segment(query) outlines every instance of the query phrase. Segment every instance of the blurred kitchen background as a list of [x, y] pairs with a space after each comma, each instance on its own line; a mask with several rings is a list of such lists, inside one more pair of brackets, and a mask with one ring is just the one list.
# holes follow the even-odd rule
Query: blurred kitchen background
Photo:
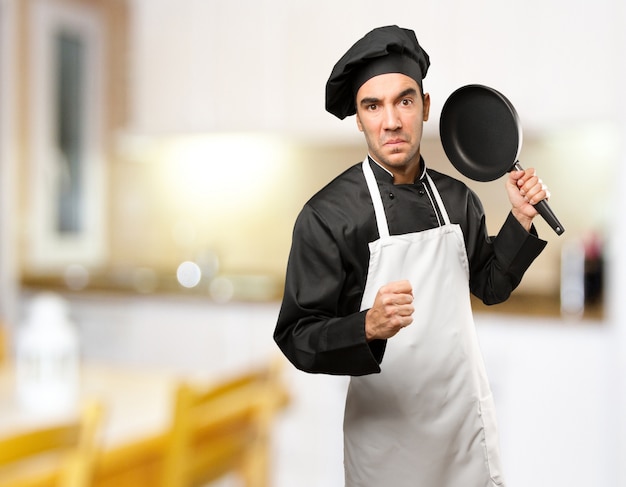
[[[448, 95], [462, 85], [480, 82], [504, 92], [518, 111], [524, 131], [521, 165], [536, 168], [552, 192], [551, 205], [567, 231], [560, 237], [538, 218], [537, 230], [549, 243], [508, 303], [488, 308], [475, 302], [476, 321], [498, 408], [505, 473], [511, 486], [626, 486], [626, 256], [626, 198], [623, 191], [626, 33], [626, 6], [618, 0], [436, 1], [318, 0], [314, 2], [278, 0], [0, 0], [0, 316], [6, 337], [6, 362], [17, 360], [18, 340], [37, 298], [50, 291], [64, 300], [79, 340], [81, 362], [127, 370], [216, 376], [259, 364], [278, 353], [271, 336], [278, 311], [293, 222], [305, 201], [334, 176], [364, 158], [364, 143], [353, 119], [339, 121], [324, 111], [324, 85], [333, 65], [353, 42], [375, 26], [395, 24], [414, 29], [433, 62], [423, 85], [433, 101], [422, 150], [428, 165], [463, 179], [445, 158], [438, 135], [439, 112]], [[291, 401], [277, 416], [273, 433], [272, 487], [342, 486], [341, 420], [345, 379], [306, 375], [284, 366]], [[491, 183], [466, 182], [482, 197], [491, 231], [496, 233], [509, 209], [502, 179]]]

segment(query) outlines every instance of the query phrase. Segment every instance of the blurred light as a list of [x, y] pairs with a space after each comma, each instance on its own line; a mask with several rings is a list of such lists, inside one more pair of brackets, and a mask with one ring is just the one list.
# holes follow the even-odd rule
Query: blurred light
[[158, 286], [158, 278], [156, 273], [153, 269], [142, 267], [133, 270], [132, 279], [132, 284], [135, 290], [143, 294], [147, 294], [155, 291]]
[[196, 286], [201, 280], [202, 274], [200, 267], [196, 263], [189, 261], [185, 261], [178, 266], [177, 273], [177, 279], [180, 284], [184, 287], [188, 288], [192, 288]]
[[181, 208], [214, 210], [216, 202], [222, 207], [235, 204], [245, 206], [251, 204], [267, 190], [267, 185], [274, 181], [282, 163], [287, 159], [285, 143], [266, 135], [230, 133], [232, 134], [207, 134], [180, 136], [164, 141], [160, 154], [163, 165], [162, 178], [166, 197]]
[[195, 260], [201, 268], [203, 276], [209, 280], [213, 279], [218, 273], [219, 269], [219, 257], [212, 251], [207, 249], [197, 253]]
[[64, 280], [67, 286], [70, 290], [77, 291], [86, 288], [89, 282], [89, 273], [87, 269], [83, 266], [78, 264], [72, 264], [67, 266], [64, 273]]
[[210, 282], [209, 291], [211, 296], [213, 300], [220, 303], [224, 303], [228, 302], [233, 298], [234, 294], [234, 286], [231, 280], [225, 277], [218, 277]]

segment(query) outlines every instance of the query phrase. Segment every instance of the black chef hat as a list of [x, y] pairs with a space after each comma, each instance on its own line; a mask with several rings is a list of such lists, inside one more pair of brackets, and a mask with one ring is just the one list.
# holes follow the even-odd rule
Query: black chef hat
[[422, 80], [426, 75], [430, 63], [428, 54], [422, 49], [418, 42], [414, 31], [393, 25], [374, 29], [353, 45], [334, 66], [326, 85], [326, 110], [341, 119], [356, 113], [355, 96], [361, 85], [374, 76], [387, 73], [401, 73], [414, 78], [422, 90]]

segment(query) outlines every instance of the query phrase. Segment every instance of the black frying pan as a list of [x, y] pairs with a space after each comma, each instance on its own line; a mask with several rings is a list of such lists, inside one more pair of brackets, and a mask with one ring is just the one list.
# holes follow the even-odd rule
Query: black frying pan
[[[518, 158], [522, 144], [522, 130], [516, 110], [507, 98], [497, 91], [486, 86], [474, 84], [461, 87], [452, 93], [446, 101], [443, 107], [440, 120], [440, 136], [445, 153], [457, 170], [465, 176], [473, 180], [484, 182], [497, 179], [513, 169], [522, 170]], [[544, 199], [534, 206], [540, 214], [559, 236], [563, 233], [564, 229]]]

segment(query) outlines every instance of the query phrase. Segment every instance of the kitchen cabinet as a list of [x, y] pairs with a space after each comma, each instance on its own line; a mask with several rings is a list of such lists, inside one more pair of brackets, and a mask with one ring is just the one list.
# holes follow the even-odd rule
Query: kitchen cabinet
[[517, 108], [527, 130], [536, 131], [614, 117], [617, 87], [616, 62], [621, 35], [617, 1], [600, 0], [592, 5], [581, 1], [550, 0], [515, 3], [490, 0], [468, 3], [460, 0], [416, 2], [400, 0], [392, 10], [381, 10], [380, 3], [372, 0], [301, 2], [271, 0], [222, 2], [194, 0], [134, 0], [132, 32], [132, 120], [128, 130], [143, 133], [223, 131], [276, 131], [337, 138], [355, 135], [354, 124], [337, 121], [324, 111], [324, 85], [334, 63], [356, 39], [375, 26], [394, 23], [414, 29], [431, 56], [432, 65], [425, 84], [433, 99], [431, 119], [425, 131], [436, 133], [440, 108], [448, 94], [465, 83], [489, 84], [506, 94]]

